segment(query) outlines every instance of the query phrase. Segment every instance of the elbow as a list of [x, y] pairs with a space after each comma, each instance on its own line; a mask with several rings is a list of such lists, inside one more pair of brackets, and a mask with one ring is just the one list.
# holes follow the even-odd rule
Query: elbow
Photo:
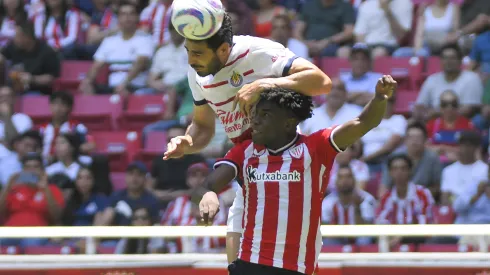
[[332, 81], [329, 76], [328, 76], [322, 71], [318, 68], [317, 69], [316, 74], [318, 78], [318, 85], [315, 90], [314, 88], [311, 92], [311, 96], [316, 96], [330, 93], [330, 92], [332, 88]]

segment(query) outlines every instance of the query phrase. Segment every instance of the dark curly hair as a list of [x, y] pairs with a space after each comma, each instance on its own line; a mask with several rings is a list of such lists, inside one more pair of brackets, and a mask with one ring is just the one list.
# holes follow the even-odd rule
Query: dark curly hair
[[270, 101], [276, 103], [279, 107], [284, 108], [290, 110], [293, 115], [301, 122], [311, 117], [312, 113], [313, 105], [311, 97], [299, 93], [293, 90], [280, 87], [276, 86], [261, 93], [261, 99], [263, 100]]
[[234, 34], [232, 28], [232, 24], [231, 17], [227, 14], [229, 13], [225, 13], [221, 28], [220, 28], [218, 32], [211, 37], [207, 39], [203, 40], [207, 43], [208, 47], [215, 51], [224, 43], [226, 43], [230, 45], [230, 46], [233, 45], [233, 38]]

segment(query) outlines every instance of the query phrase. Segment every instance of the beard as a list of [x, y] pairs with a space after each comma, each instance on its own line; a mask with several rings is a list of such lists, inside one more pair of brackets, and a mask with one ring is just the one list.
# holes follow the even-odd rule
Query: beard
[[342, 188], [338, 188], [338, 190], [337, 190], [340, 194], [347, 195], [353, 192], [354, 188], [354, 186], [347, 186]]

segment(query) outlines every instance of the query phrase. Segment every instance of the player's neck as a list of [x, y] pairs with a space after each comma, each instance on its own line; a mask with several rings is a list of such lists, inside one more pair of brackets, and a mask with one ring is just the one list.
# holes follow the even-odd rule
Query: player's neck
[[266, 148], [273, 153], [275, 152], [279, 152], [281, 151], [290, 145], [293, 144], [297, 137], [297, 133], [295, 131], [294, 133], [290, 133], [285, 135], [278, 135], [276, 139], [275, 139], [273, 143], [266, 145]]

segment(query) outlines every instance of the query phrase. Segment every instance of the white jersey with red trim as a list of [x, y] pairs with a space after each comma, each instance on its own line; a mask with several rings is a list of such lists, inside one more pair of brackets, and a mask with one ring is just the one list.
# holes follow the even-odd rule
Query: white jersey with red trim
[[[316, 132], [309, 136], [298, 135], [294, 140], [279, 150], [269, 150], [262, 146], [256, 145], [250, 140], [241, 143], [232, 148], [223, 159], [217, 161], [215, 167], [222, 165], [230, 165], [235, 169], [236, 175], [242, 183], [243, 201], [243, 232], [239, 255], [240, 259], [248, 262], [291, 270], [310, 275], [314, 272], [322, 244], [322, 238], [320, 230], [320, 222], [323, 198], [328, 184], [329, 175], [334, 159], [340, 150], [334, 141], [335, 128], [329, 128]], [[227, 225], [239, 230], [241, 225]], [[239, 217], [235, 217], [234, 221], [239, 222]]]
[[226, 64], [217, 74], [200, 77], [193, 68], [189, 68], [189, 84], [192, 90], [195, 105], [201, 105], [208, 104], [216, 113], [224, 127], [229, 138], [235, 143], [243, 141], [250, 138], [250, 120], [241, 113], [238, 107], [234, 110], [232, 108], [235, 96], [242, 86], [259, 79], [280, 77], [288, 74], [293, 62], [297, 58], [291, 51], [280, 44], [266, 39], [249, 36], [235, 36], [233, 39], [234, 44], [232, 48], [231, 53]]

